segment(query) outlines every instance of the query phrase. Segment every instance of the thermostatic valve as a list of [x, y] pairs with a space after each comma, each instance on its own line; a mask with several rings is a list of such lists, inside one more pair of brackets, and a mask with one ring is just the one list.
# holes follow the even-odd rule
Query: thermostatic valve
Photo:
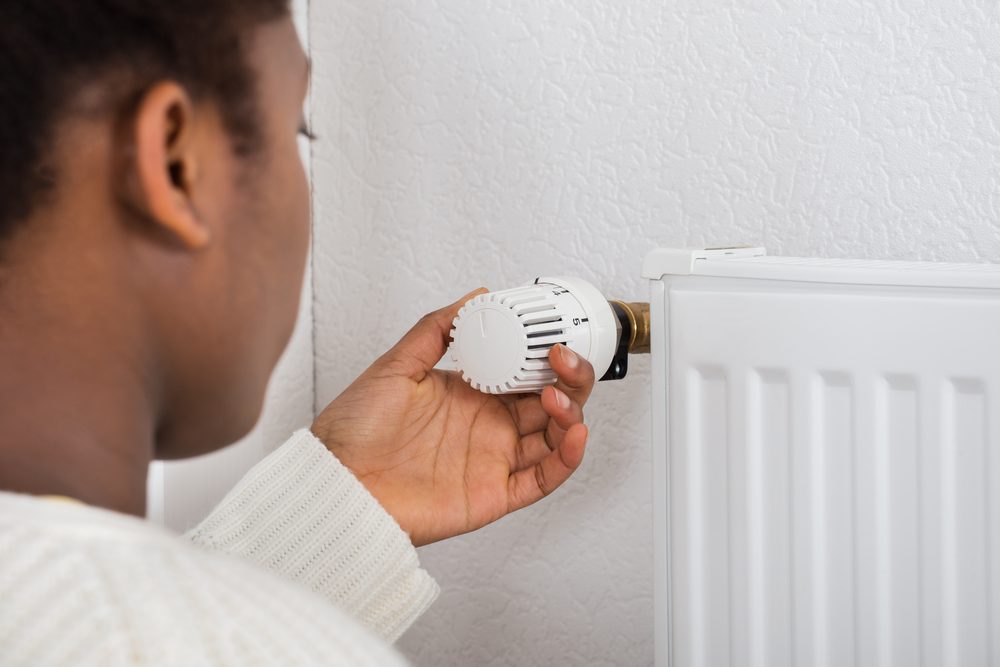
[[[639, 334], [636, 321], [645, 321], [648, 341], [648, 304], [609, 303], [596, 287], [579, 278], [551, 277], [537, 279], [527, 286], [476, 296], [463, 306], [453, 324], [450, 354], [466, 382], [483, 393], [498, 394], [536, 392], [556, 382], [557, 378], [548, 361], [549, 350], [557, 344], [563, 344], [589, 361], [600, 379], [620, 379], [627, 373], [627, 355]], [[640, 312], [643, 305], [646, 309], [645, 320]]]

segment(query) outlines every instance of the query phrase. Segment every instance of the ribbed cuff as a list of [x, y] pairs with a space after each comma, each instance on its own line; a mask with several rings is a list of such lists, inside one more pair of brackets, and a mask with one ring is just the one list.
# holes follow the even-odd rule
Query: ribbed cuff
[[296, 432], [286, 443], [251, 469], [204, 521], [186, 535], [202, 548], [231, 554], [257, 563], [287, 579], [301, 583], [349, 613], [386, 640], [393, 642], [435, 601], [440, 588], [425, 570], [420, 568], [417, 554], [407, 535], [359, 481], [307, 428]]

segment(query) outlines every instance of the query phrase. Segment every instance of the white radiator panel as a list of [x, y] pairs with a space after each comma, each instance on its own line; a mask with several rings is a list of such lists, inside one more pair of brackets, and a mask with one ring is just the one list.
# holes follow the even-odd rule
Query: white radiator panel
[[660, 330], [653, 362], [668, 380], [654, 390], [654, 401], [665, 401], [653, 443], [666, 454], [657, 456], [657, 662], [679, 666], [888, 665], [990, 665], [1000, 657], [1000, 289], [959, 287], [874, 285], [790, 280], [779, 271], [759, 277], [759, 261], [716, 260], [724, 269], [702, 272], [739, 274], [742, 263], [751, 277], [667, 276], [653, 285], [653, 317]]

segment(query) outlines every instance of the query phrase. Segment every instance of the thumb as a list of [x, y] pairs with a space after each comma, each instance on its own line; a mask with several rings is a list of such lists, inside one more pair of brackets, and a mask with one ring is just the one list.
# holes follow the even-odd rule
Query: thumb
[[453, 321], [466, 302], [478, 295], [489, 292], [486, 288], [478, 288], [445, 307], [427, 314], [392, 348], [377, 363], [391, 366], [395, 374], [402, 374], [419, 383], [447, 352]]

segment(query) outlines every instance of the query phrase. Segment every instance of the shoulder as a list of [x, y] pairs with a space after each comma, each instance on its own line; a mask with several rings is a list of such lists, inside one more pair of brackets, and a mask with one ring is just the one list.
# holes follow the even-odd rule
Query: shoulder
[[346, 614], [313, 593], [244, 561], [199, 549], [172, 533], [142, 520], [91, 507], [54, 503], [16, 494], [0, 493], [0, 632], [0, 664], [243, 664], [247, 663], [385, 665], [404, 664], [396, 653]]

